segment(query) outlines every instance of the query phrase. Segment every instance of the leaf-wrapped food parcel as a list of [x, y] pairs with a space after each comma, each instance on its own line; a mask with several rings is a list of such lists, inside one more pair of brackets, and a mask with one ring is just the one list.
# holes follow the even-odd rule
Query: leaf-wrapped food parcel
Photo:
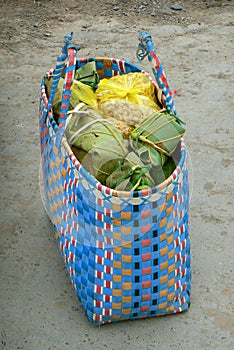
[[118, 167], [114, 170], [106, 180], [106, 185], [111, 188], [118, 190], [122, 190], [129, 191], [145, 189], [154, 186], [154, 181], [150, 175], [151, 165], [144, 165], [140, 159], [134, 151], [130, 151], [122, 162], [120, 162]]
[[99, 82], [99, 76], [96, 70], [96, 62], [94, 61], [92, 61], [87, 63], [75, 71], [74, 79], [83, 83], [90, 86], [91, 87], [95, 90], [96, 89]]
[[143, 142], [158, 150], [160, 152], [170, 155], [176, 148], [182, 136], [184, 135], [185, 131], [184, 127], [181, 124], [181, 120], [177, 116], [173, 114], [169, 114], [165, 112], [159, 112], [156, 114], [139, 124], [131, 133], [130, 135], [132, 139]]
[[167, 159], [167, 157], [165, 154], [158, 151], [149, 144], [144, 142], [138, 142], [136, 141], [132, 143], [132, 145], [140, 158], [144, 163], [145, 164], [151, 164], [155, 167], [158, 168], [162, 168]]
[[161, 183], [170, 176], [176, 167], [178, 161], [174, 153], [170, 156], [165, 155], [165, 154], [158, 151], [154, 148], [149, 145], [150, 144], [139, 142], [133, 142], [132, 145], [134, 147], [135, 151], [141, 160], [145, 164], [151, 164], [150, 174], [154, 182], [154, 185], [157, 185]]
[[[123, 139], [121, 132], [117, 129], [108, 121], [102, 118], [102, 117], [99, 113], [88, 106], [82, 104], [74, 110], [69, 112], [70, 117], [68, 117], [65, 133], [69, 143], [86, 153], [80, 163], [85, 167], [87, 171], [103, 184], [105, 184], [107, 178], [118, 166], [118, 165], [124, 158], [128, 152], [128, 141]], [[79, 161], [79, 152], [77, 152]]]

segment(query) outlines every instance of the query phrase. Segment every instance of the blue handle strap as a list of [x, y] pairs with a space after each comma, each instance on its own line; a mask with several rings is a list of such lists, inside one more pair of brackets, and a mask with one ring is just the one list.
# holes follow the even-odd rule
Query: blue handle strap
[[49, 98], [47, 107], [44, 111], [43, 115], [43, 119], [46, 120], [47, 115], [49, 110], [50, 111], [51, 111], [55, 93], [57, 88], [60, 77], [61, 77], [65, 62], [68, 57], [68, 50], [72, 48], [77, 51], [81, 49], [70, 42], [72, 40], [73, 36], [73, 32], [70, 33], [72, 34], [64, 37], [65, 41], [64, 45], [61, 51], [60, 56], [58, 56], [56, 66], [53, 75], [52, 85]]
[[57, 142], [58, 144], [61, 143], [65, 128], [68, 109], [69, 109], [70, 101], [71, 90], [75, 72], [76, 66], [76, 57], [77, 53], [75, 48], [71, 46], [68, 49], [68, 60], [67, 64], [65, 68], [65, 80], [63, 88], [62, 99], [60, 111], [59, 123], [58, 128], [56, 132]]
[[136, 54], [138, 61], [142, 61], [147, 55], [148, 57], [149, 62], [150, 61], [154, 60], [156, 64], [155, 63], [155, 67], [152, 67], [152, 70], [155, 77], [156, 81], [164, 96], [164, 100], [165, 106], [168, 112], [173, 112], [171, 113], [177, 114], [175, 107], [174, 101], [172, 95], [163, 67], [157, 55], [156, 49], [154, 47], [150, 34], [147, 32], [143, 32], [138, 35], [138, 38], [139, 42], [138, 47], [137, 54]]

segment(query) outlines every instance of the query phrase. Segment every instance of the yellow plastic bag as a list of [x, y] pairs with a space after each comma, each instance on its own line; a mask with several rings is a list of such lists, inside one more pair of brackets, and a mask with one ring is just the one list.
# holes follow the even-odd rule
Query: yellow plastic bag
[[[79, 81], [75, 80], [74, 79], [72, 86], [70, 100], [69, 110], [71, 110], [75, 108], [81, 101], [93, 108], [98, 109], [97, 101], [96, 96], [92, 88], [92, 87], [89, 86]], [[53, 102], [53, 112], [56, 118], [56, 120], [59, 118], [62, 99], [62, 95], [64, 86], [64, 78], [60, 78], [58, 84], [54, 97]], [[45, 85], [46, 87], [47, 95], [50, 96], [50, 93], [52, 85], [52, 79], [50, 79], [44, 78]]]
[[156, 99], [155, 94], [155, 89], [153, 84], [148, 77], [148, 76], [140, 72], [131, 73], [120, 75], [116, 75], [109, 79], [103, 78], [99, 83], [96, 93], [98, 104], [100, 104], [113, 99], [118, 100], [123, 99], [129, 102], [139, 105], [147, 106], [147, 107], [159, 109]]
[[92, 88], [92, 87], [81, 82], [76, 80], [74, 80], [72, 85], [71, 96], [71, 104], [75, 106], [78, 105], [79, 102], [83, 102], [93, 108], [96, 109], [98, 108], [96, 96]]
[[157, 104], [157, 100], [155, 94], [155, 89], [153, 84], [145, 73], [135, 72], [137, 73], [131, 73], [114, 76], [109, 79], [102, 79], [99, 83], [96, 93], [99, 111], [102, 113], [103, 118], [109, 119], [123, 134], [124, 138], [128, 138], [130, 133], [139, 123], [155, 114], [158, 111], [162, 108]]

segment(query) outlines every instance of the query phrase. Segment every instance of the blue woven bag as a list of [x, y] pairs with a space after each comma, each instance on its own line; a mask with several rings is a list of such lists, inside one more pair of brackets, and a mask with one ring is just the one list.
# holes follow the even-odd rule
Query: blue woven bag
[[[72, 37], [65, 37], [65, 44], [58, 59], [56, 67], [47, 73], [53, 80], [49, 99], [42, 79], [40, 98], [40, 113], [39, 117], [41, 146], [41, 171], [43, 186], [42, 193], [47, 213], [55, 229], [55, 234], [73, 286], [89, 321], [96, 325], [116, 321], [177, 313], [186, 310], [190, 303], [190, 283], [191, 279], [190, 262], [190, 246], [188, 220], [188, 205], [189, 199], [188, 172], [186, 164], [186, 148], [182, 138], [180, 142], [179, 159], [177, 167], [169, 178], [156, 187], [139, 191], [117, 191], [104, 186], [88, 173], [75, 157], [64, 135], [65, 126], [72, 83], [75, 71], [88, 62], [95, 61], [100, 79], [130, 72], [146, 72], [126, 61], [112, 58], [88, 58], [76, 59], [77, 48], [69, 42]], [[157, 63], [154, 69], [156, 93], [162, 91], [162, 101], [167, 110], [176, 113], [170, 89], [150, 37], [147, 33], [142, 33], [138, 36], [140, 41], [137, 55], [140, 60], [146, 56]], [[58, 81], [65, 68], [65, 81], [59, 123], [56, 123], [53, 115], [52, 104]]]

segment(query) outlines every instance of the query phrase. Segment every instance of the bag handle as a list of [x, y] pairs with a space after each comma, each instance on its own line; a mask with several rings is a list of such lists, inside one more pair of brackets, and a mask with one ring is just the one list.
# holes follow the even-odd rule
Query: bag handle
[[[54, 97], [58, 84], [59, 80], [65, 66], [64, 74], [65, 72], [65, 78], [62, 95], [62, 99], [59, 120], [59, 124], [54, 124], [54, 129], [56, 133], [56, 142], [58, 146], [60, 144], [63, 136], [66, 122], [66, 114], [69, 107], [71, 91], [71, 87], [73, 82], [76, 65], [76, 52], [81, 49], [75, 45], [71, 43], [73, 36], [73, 32], [70, 33], [72, 34], [64, 37], [65, 41], [64, 45], [61, 51], [60, 56], [58, 56], [56, 66], [53, 73], [52, 87], [51, 88], [50, 95], [47, 106], [44, 111], [44, 121], [50, 111], [52, 114], [52, 108]], [[66, 59], [68, 64], [65, 65]]]
[[174, 113], [176, 116], [177, 114], [173, 98], [173, 94], [169, 86], [168, 81], [163, 68], [153, 44], [150, 34], [147, 32], [143, 32], [138, 35], [139, 44], [138, 45], [138, 49], [136, 54], [137, 58], [140, 63], [148, 54], [148, 60], [150, 61], [155, 60], [155, 67], [152, 67], [152, 70], [157, 83], [162, 92], [164, 99], [164, 103], [166, 108], [169, 113]]

